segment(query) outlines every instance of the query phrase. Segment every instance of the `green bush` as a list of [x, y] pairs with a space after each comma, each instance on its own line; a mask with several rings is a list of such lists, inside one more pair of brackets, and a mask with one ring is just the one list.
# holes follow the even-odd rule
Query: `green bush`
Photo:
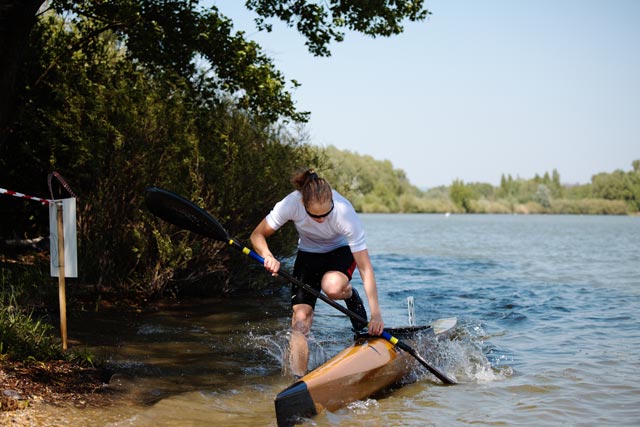
[[625, 215], [629, 213], [629, 206], [624, 201], [620, 200], [588, 199], [573, 200], [559, 199], [552, 202], [550, 213], [565, 214], [601, 215]]
[[510, 204], [503, 200], [495, 201], [484, 199], [478, 200], [471, 200], [471, 213], [494, 214], [503, 214], [512, 213], [512, 208]]
[[523, 204], [519, 204], [514, 207], [514, 213], [519, 214], [541, 214], [548, 213], [544, 206], [534, 201], [530, 201]]

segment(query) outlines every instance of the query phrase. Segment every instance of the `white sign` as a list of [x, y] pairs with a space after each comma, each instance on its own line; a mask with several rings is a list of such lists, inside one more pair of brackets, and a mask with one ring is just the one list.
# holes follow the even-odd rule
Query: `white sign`
[[77, 244], [76, 221], [76, 198], [70, 198], [68, 199], [56, 200], [49, 205], [50, 239], [50, 268], [52, 277], [58, 277], [59, 273], [58, 234], [57, 220], [58, 206], [62, 202], [64, 249], [64, 277], [77, 278]]

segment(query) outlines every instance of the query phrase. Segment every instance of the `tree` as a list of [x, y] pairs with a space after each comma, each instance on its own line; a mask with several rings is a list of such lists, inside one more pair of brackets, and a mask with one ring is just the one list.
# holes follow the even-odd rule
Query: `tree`
[[513, 178], [509, 173], [508, 177], [502, 174], [498, 194], [499, 197], [507, 198], [513, 196]]
[[597, 174], [592, 177], [592, 189], [594, 196], [608, 200], [631, 200], [632, 196], [627, 175], [623, 170], [617, 170], [612, 173], [601, 173]]
[[640, 210], [640, 160], [634, 160], [632, 163], [633, 170], [628, 173], [629, 177], [629, 181], [631, 192], [633, 198], [632, 203], [636, 210]]
[[537, 190], [533, 196], [533, 200], [542, 206], [546, 208], [551, 208], [551, 192], [547, 186], [543, 184], [538, 184]]
[[450, 188], [450, 197], [452, 202], [456, 205], [461, 208], [466, 212], [471, 212], [471, 201], [473, 196], [473, 192], [470, 188], [466, 186], [462, 180], [457, 179], [453, 181], [453, 182]]
[[491, 199], [494, 197], [495, 191], [494, 187], [488, 183], [467, 183], [466, 186], [472, 191], [474, 199]]

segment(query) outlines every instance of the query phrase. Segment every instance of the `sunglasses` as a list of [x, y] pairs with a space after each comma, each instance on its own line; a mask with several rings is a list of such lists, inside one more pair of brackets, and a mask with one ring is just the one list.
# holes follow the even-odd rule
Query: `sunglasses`
[[330, 210], [323, 214], [318, 215], [310, 213], [305, 207], [305, 209], [306, 213], [311, 217], [317, 219], [325, 218], [326, 217], [332, 212], [334, 208], [334, 204], [332, 200], [332, 205], [330, 209]]

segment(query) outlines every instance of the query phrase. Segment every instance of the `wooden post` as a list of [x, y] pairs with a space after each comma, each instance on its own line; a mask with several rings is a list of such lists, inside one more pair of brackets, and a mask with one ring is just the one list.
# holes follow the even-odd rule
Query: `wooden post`
[[59, 293], [60, 317], [60, 323], [63, 352], [67, 350], [67, 331], [66, 308], [65, 272], [64, 234], [63, 231], [63, 204], [61, 201], [57, 203], [57, 223], [58, 245], [58, 271]]

